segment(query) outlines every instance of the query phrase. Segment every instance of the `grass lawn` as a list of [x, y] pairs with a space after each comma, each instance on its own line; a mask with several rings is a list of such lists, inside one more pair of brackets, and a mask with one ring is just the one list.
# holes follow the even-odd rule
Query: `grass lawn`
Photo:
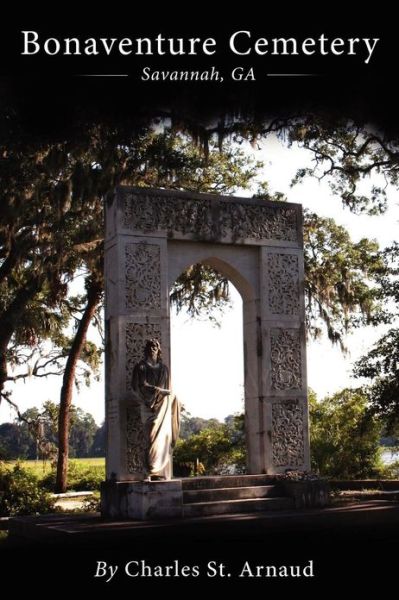
[[[18, 462], [23, 468], [31, 471], [40, 479], [51, 472], [51, 465], [50, 461], [44, 462], [40, 460], [25, 460], [23, 461], [7, 461], [6, 464], [12, 467]], [[105, 468], [105, 457], [99, 458], [87, 458], [69, 459], [69, 467], [76, 465], [79, 470], [88, 467], [96, 467], [96, 471], [98, 469]]]

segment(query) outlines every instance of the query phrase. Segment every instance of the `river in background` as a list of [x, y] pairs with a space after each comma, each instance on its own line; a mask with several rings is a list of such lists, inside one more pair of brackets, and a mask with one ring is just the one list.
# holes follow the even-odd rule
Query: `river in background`
[[385, 447], [382, 451], [381, 456], [382, 460], [385, 465], [389, 465], [395, 462], [395, 461], [399, 461], [399, 451], [396, 449], [392, 449]]

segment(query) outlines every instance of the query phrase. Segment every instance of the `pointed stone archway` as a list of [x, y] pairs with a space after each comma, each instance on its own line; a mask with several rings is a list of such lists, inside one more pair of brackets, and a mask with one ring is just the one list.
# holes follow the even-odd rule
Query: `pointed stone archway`
[[245, 417], [247, 441], [248, 474], [276, 474], [290, 469], [309, 470], [309, 448], [304, 315], [302, 209], [300, 205], [242, 198], [142, 188], [119, 187], [106, 198], [105, 278], [106, 282], [106, 411], [107, 433], [107, 481], [137, 481], [142, 479], [143, 451], [140, 415], [130, 401], [132, 369], [141, 358], [144, 341], [150, 337], [158, 337], [162, 342], [164, 363], [170, 364], [169, 288], [185, 267], [200, 262], [212, 266], [232, 281], [242, 295], [244, 316]]

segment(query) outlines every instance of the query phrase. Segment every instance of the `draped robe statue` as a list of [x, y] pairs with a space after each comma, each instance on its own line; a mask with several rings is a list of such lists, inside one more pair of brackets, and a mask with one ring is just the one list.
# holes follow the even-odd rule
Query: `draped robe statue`
[[144, 476], [145, 480], [156, 479], [170, 479], [172, 475], [172, 451], [178, 437], [180, 424], [180, 407], [177, 399], [170, 390], [170, 380], [168, 367], [161, 361], [161, 349], [159, 341], [154, 338], [146, 341], [144, 352], [144, 359], [134, 366], [132, 385], [135, 400], [139, 402], [143, 427], [146, 469]]

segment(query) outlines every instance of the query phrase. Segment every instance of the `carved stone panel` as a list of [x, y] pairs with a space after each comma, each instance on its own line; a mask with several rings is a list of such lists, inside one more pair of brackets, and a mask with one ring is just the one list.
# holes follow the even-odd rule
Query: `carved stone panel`
[[271, 314], [298, 315], [300, 310], [299, 297], [299, 275], [298, 256], [290, 254], [279, 254], [268, 254], [267, 261], [267, 267], [269, 282], [268, 304]]
[[127, 323], [126, 328], [126, 391], [132, 390], [131, 385], [134, 366], [141, 360], [143, 359], [145, 341], [150, 338], [157, 338], [162, 346], [161, 332], [159, 324], [149, 323]]
[[303, 408], [302, 404], [297, 401], [288, 401], [283, 402], [277, 402], [272, 404], [272, 450], [273, 464], [277, 467], [282, 467], [286, 466], [299, 467], [304, 464], [304, 423]]
[[127, 448], [127, 471], [130, 473], [144, 472], [145, 468], [144, 439], [142, 423], [140, 411], [140, 406], [136, 407], [130, 407], [127, 409], [126, 422]]
[[235, 202], [226, 202], [216, 198], [191, 199], [186, 197], [148, 193], [144, 190], [139, 194], [132, 192], [124, 192], [124, 227], [133, 230], [138, 230], [144, 233], [159, 230], [193, 235], [195, 239], [216, 240], [227, 237], [234, 241], [250, 238], [257, 240], [272, 239], [294, 242], [298, 241], [297, 227], [297, 209], [283, 205], [279, 206]]
[[125, 271], [126, 275], [125, 284], [125, 300], [127, 309], [160, 309], [161, 305], [160, 251], [160, 246], [142, 242], [126, 244], [125, 251]]
[[289, 390], [298, 390], [302, 388], [302, 367], [301, 346], [300, 331], [296, 329], [271, 329], [271, 384], [272, 390], [282, 391]]

